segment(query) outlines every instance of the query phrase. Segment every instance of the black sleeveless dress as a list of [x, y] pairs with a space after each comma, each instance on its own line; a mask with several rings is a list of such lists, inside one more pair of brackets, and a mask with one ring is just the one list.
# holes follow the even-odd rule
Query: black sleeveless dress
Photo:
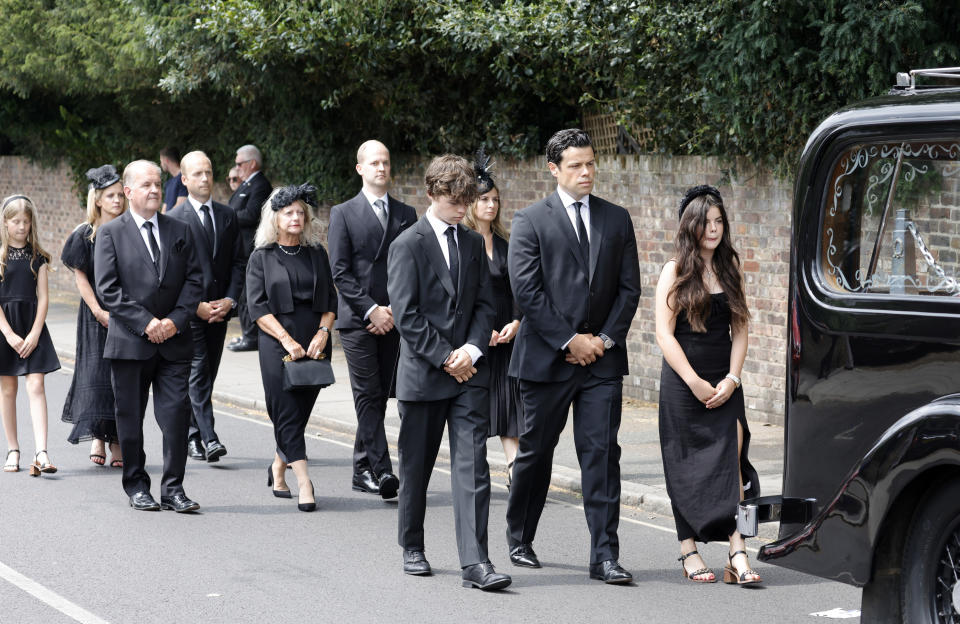
[[[37, 277], [41, 266], [47, 263], [47, 259], [38, 254], [34, 258], [32, 248], [29, 244], [22, 248], [8, 247], [6, 265], [0, 285], [0, 305], [8, 323], [15, 333], [23, 338], [31, 331], [38, 311]], [[25, 359], [21, 358], [6, 341], [0, 337], [0, 376], [20, 376], [36, 373], [49, 373], [60, 369], [60, 363], [47, 328], [44, 322], [36, 349]]]
[[[507, 376], [513, 348], [513, 341], [489, 348], [488, 361], [490, 373], [490, 436], [519, 437], [519, 415], [522, 411], [518, 378]], [[513, 298], [507, 267], [508, 242], [494, 233], [493, 240], [493, 258], [487, 257], [496, 312], [493, 327], [498, 331], [515, 319], [521, 319], [522, 315]]]
[[[748, 460], [750, 434], [746, 420], [742, 388], [738, 388], [726, 403], [717, 408], [707, 409], [696, 397], [682, 379], [664, 359], [661, 372], [659, 410], [659, 429], [662, 455], [667, 487], [681, 539], [692, 536], [702, 542], [727, 540], [736, 527], [737, 504], [740, 500], [738, 470], [742, 473], [745, 498], [760, 496], [758, 475]], [[731, 315], [726, 293], [711, 294], [711, 309], [705, 323], [707, 331], [703, 333], [694, 332], [683, 311], [677, 317], [675, 335], [689, 362], [699, 376], [715, 386], [728, 373], [731, 349], [730, 326]], [[739, 467], [737, 459], [737, 421], [743, 427], [743, 443]], [[692, 535], [683, 536], [680, 527], [686, 527]]]

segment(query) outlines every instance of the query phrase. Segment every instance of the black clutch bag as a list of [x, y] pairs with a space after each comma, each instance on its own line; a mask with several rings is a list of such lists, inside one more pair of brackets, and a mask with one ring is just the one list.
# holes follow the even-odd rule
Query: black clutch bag
[[302, 358], [298, 360], [291, 360], [288, 355], [283, 358], [283, 383], [282, 387], [284, 391], [320, 389], [336, 383], [331, 363], [322, 353], [321, 359]]

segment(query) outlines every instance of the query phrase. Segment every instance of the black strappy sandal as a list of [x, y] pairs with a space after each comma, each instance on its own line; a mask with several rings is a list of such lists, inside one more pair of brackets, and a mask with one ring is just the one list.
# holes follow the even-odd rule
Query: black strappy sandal
[[[728, 554], [729, 564], [724, 567], [724, 583], [729, 584], [748, 585], [761, 583], [762, 580], [756, 572], [749, 568], [738, 575], [732, 561], [732, 557], [742, 554], [747, 558], [747, 552], [743, 550], [738, 550]], [[747, 575], [752, 575], [757, 578], [752, 579], [746, 579]]]
[[[717, 580], [716, 576], [710, 568], [704, 567], [691, 573], [683, 566], [683, 562], [688, 558], [698, 553], [697, 549], [688, 553], [681, 555], [678, 559], [681, 564], [683, 576], [690, 581], [696, 583], [715, 583]], [[708, 574], [713, 576], [713, 578], [699, 579], [694, 577], [709, 575]]]

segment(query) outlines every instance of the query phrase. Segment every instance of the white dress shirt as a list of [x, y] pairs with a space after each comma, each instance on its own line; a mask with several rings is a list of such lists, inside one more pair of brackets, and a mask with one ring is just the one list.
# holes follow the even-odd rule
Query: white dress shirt
[[[590, 219], [589, 194], [578, 200], [575, 199], [558, 186], [557, 192], [565, 208], [572, 227], [579, 242], [579, 234], [576, 222], [576, 211], [572, 203], [577, 201], [581, 201], [580, 213], [582, 221], [583, 220], [589, 243], [590, 237]], [[564, 351], [576, 335], [576, 333], [560, 348]]]
[[207, 206], [213, 227], [215, 238], [216, 241], [217, 230], [215, 218], [213, 218], [214, 208], [212, 204], [212, 200], [209, 200], [205, 203], [201, 203], [191, 195], [188, 195], [188, 201], [197, 215], [203, 227], [205, 227], [204, 220], [205, 218], [201, 210], [202, 206]]
[[158, 221], [156, 213], [148, 220], [144, 219], [131, 209], [130, 213], [141, 235], [143, 241], [146, 246], [148, 254], [155, 262], [156, 260], [153, 256], [146, 229], [143, 227], [144, 223], [149, 221], [153, 226], [152, 231], [158, 247], [161, 251], [161, 256], [163, 252]]

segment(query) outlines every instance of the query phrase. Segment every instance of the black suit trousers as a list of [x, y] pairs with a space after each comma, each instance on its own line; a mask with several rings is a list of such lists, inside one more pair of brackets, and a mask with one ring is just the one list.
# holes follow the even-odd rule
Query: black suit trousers
[[622, 377], [600, 378], [594, 376], [586, 369], [578, 367], [573, 377], [567, 381], [542, 383], [521, 380], [520, 384], [524, 414], [520, 429], [520, 449], [513, 468], [513, 478], [507, 510], [508, 542], [510, 547], [533, 542], [546, 499], [551, 478], [554, 450], [564, 429], [571, 404], [573, 408], [575, 446], [581, 471], [584, 510], [591, 537], [590, 564], [619, 557], [618, 529], [620, 498], [620, 449], [617, 439], [621, 419]]
[[358, 424], [356, 433], [354, 451], [354, 472], [358, 473], [369, 467], [376, 476], [393, 471], [384, 428], [384, 419], [399, 353], [399, 334], [395, 329], [382, 336], [377, 336], [364, 329], [342, 329], [340, 333], [341, 344], [347, 361]]
[[117, 433], [124, 460], [122, 483], [127, 495], [150, 490], [150, 478], [145, 469], [146, 458], [143, 446], [143, 422], [151, 385], [153, 389], [154, 415], [163, 435], [163, 471], [161, 485], [161, 496], [170, 496], [183, 492], [183, 482], [187, 452], [186, 446], [190, 412], [187, 390], [190, 367], [190, 360], [171, 361], [158, 354], [146, 360], [110, 359], [112, 381], [115, 397]]
[[189, 395], [192, 408], [192, 414], [188, 434], [188, 439], [200, 439], [206, 444], [218, 440], [214, 427], [215, 422], [212, 404], [212, 391], [221, 361], [227, 328], [227, 322], [210, 323], [199, 320], [191, 321], [191, 330], [194, 348], [189, 379]]
[[490, 492], [490, 478], [486, 455], [489, 421], [488, 389], [465, 385], [462, 391], [452, 398], [436, 401], [399, 401], [401, 423], [398, 442], [400, 487], [398, 511], [399, 529], [399, 543], [405, 550], [424, 550], [424, 523], [428, 485], [440, 445], [445, 424], [447, 424], [451, 458], [451, 480], [456, 537], [461, 568], [488, 560], [487, 547], [487, 532]]

